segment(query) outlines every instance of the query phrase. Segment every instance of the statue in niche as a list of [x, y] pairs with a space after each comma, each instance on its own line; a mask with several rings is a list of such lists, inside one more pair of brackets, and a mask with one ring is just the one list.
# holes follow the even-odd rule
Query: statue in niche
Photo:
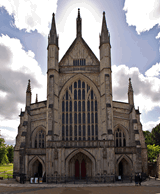
[[58, 159], [58, 151], [56, 146], [55, 145], [54, 155], [54, 159]]
[[106, 160], [107, 156], [107, 150], [105, 145], [104, 143], [103, 154], [103, 158], [105, 158]]

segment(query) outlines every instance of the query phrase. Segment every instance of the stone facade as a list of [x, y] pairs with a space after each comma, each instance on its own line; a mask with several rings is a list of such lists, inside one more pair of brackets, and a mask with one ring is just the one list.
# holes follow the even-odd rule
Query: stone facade
[[117, 175], [133, 175], [137, 172], [143, 172], [147, 174], [147, 151], [143, 134], [139, 110], [134, 108], [133, 87], [129, 78], [128, 97], [128, 103], [120, 102], [112, 100], [112, 82], [111, 59], [111, 52], [110, 37], [106, 23], [105, 13], [103, 13], [102, 29], [100, 37], [100, 62], [96, 57], [82, 37], [80, 11], [78, 11], [77, 24], [77, 36], [63, 58], [59, 62], [59, 55], [58, 38], [56, 30], [55, 20], [53, 13], [52, 25], [49, 36], [48, 43], [48, 60], [47, 83], [47, 101], [38, 102], [37, 97], [35, 103], [31, 103], [31, 85], [29, 81], [26, 93], [26, 105], [25, 112], [21, 111], [20, 118], [20, 123], [14, 151], [14, 174], [19, 173], [25, 173], [29, 177], [37, 173], [41, 176], [51, 176], [56, 174], [61, 175], [74, 176], [78, 178], [83, 178], [87, 175], [92, 177], [98, 174]]

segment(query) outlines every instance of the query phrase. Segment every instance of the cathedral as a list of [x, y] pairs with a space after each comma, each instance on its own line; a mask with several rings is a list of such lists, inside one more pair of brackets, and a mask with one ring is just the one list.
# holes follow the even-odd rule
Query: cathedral
[[82, 20], [80, 14], [80, 9], [78, 9], [78, 15], [76, 21], [76, 38], [66, 52], [59, 62], [59, 47], [58, 42], [59, 40], [56, 29], [55, 16], [53, 12], [51, 28], [48, 38], [48, 45], [47, 50], [48, 54], [47, 65], [47, 100], [39, 102], [37, 96], [35, 103], [31, 103], [31, 83], [29, 79], [26, 94], [26, 102], [25, 111], [21, 111], [20, 116], [20, 122], [14, 150], [14, 176], [21, 173], [26, 174], [27, 178], [32, 177], [37, 173], [41, 177], [48, 177], [56, 175], [62, 176], [73, 177], [80, 179], [87, 177], [94, 177], [98, 174], [114, 175], [117, 176], [123, 175], [129, 176], [141, 172], [148, 174], [148, 166], [147, 150], [140, 120], [140, 114], [139, 109], [135, 109], [134, 102], [134, 95], [131, 80], [129, 77], [128, 92], [128, 102], [113, 101], [112, 86], [111, 53], [110, 35], [108, 30], [104, 11], [103, 13], [101, 33], [99, 39], [99, 49], [100, 55], [98, 59], [82, 37]]

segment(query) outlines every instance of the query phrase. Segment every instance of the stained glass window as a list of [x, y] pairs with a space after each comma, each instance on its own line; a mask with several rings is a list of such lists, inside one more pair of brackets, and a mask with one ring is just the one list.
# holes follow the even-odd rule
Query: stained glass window
[[[93, 88], [90, 87], [89, 84], [83, 81], [79, 80], [77, 80], [68, 87], [62, 99], [62, 139], [65, 140], [79, 140], [83, 139], [84, 141], [87, 137], [88, 140], [92, 139], [93, 140], [98, 140], [98, 104], [97, 99], [94, 93]], [[85, 65], [85, 61], [82, 59], [80, 60], [79, 61], [79, 65]], [[74, 65], [78, 65], [78, 61], [74, 60]], [[72, 90], [72, 88], [74, 88], [73, 92], [73, 96], [71, 96]], [[81, 129], [83, 129], [83, 137], [82, 134]], [[72, 118], [73, 115], [73, 120]], [[73, 131], [71, 130], [74, 129]], [[87, 130], [87, 135], [86, 133]]]

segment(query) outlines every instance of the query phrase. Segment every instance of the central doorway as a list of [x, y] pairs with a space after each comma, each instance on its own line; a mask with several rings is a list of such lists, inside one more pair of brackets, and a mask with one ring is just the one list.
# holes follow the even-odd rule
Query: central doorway
[[81, 162], [81, 164], [78, 159], [75, 161], [75, 178], [77, 179], [81, 179], [79, 178], [84, 179], [85, 179], [86, 175], [86, 164], [84, 158]]
[[90, 158], [84, 154], [80, 152], [76, 154], [69, 160], [69, 164], [68, 173], [70, 177], [75, 177], [77, 179], [85, 179], [87, 175], [87, 177], [92, 177], [92, 166], [93, 166], [92, 162]]

